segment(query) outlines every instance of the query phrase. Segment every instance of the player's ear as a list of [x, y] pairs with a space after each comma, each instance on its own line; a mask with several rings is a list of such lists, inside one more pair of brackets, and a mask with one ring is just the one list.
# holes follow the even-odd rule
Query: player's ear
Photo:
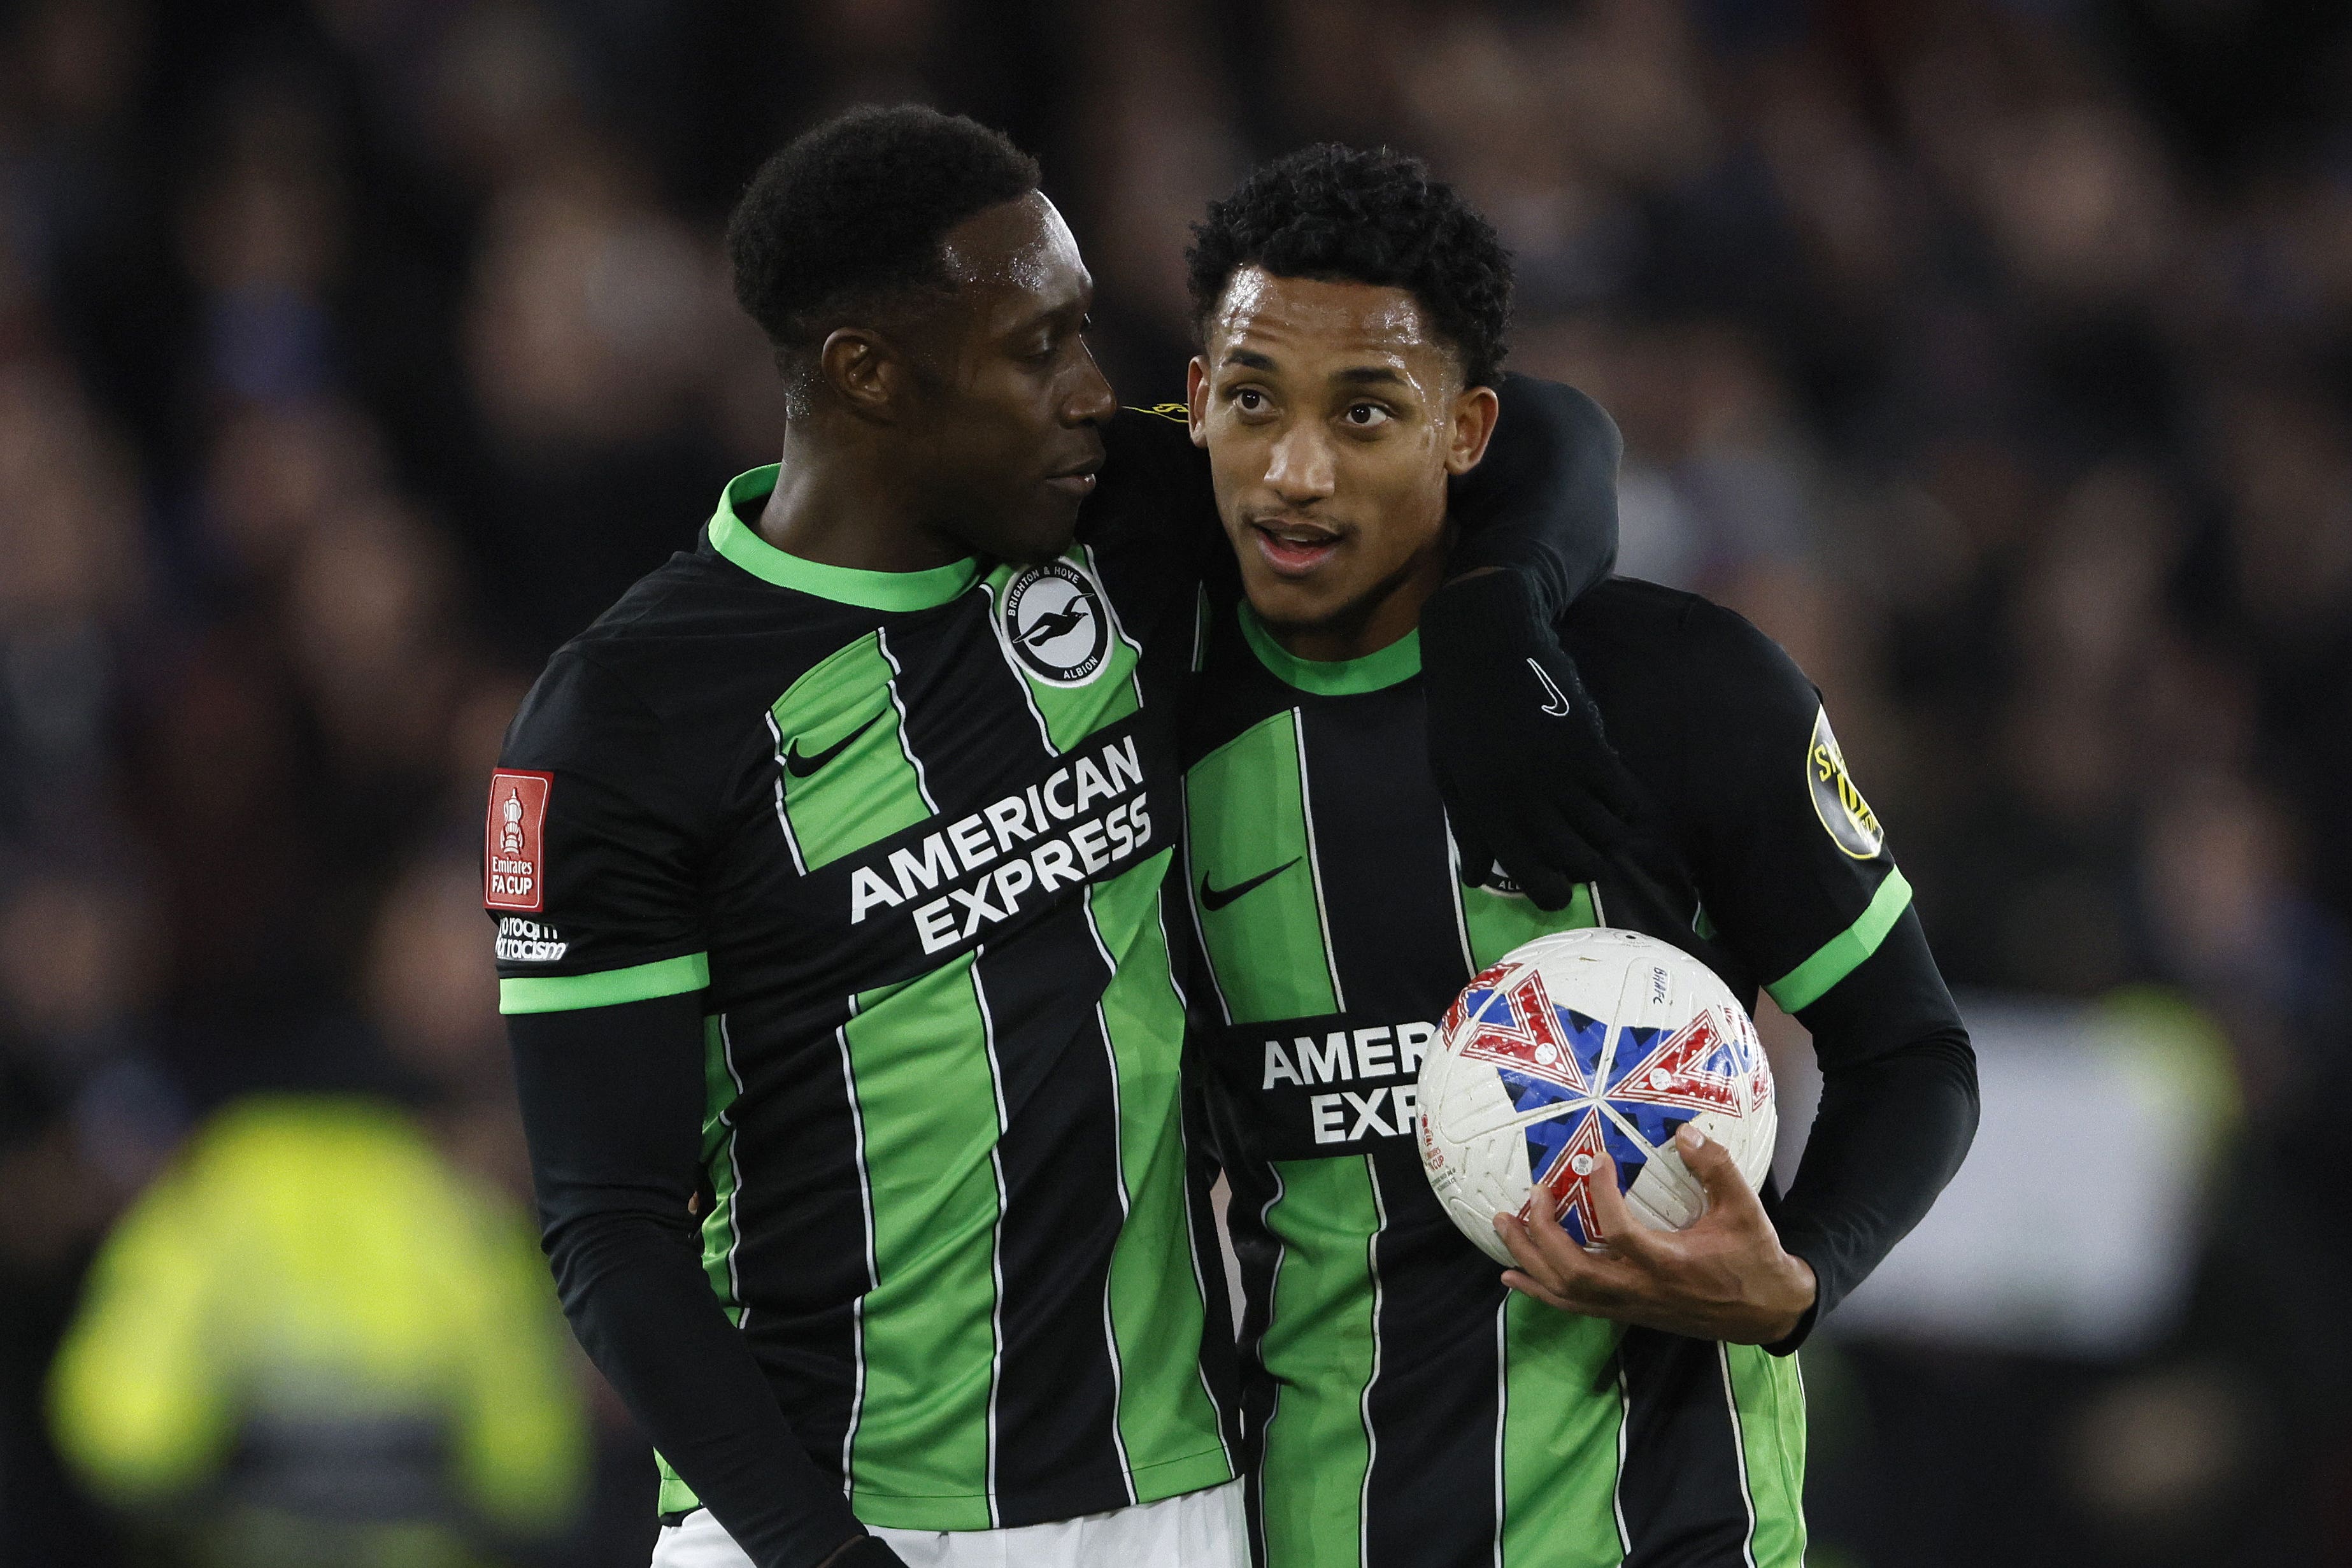
[[1192, 443], [1197, 447], [1206, 447], [1205, 426], [1210, 382], [1209, 373], [1202, 357], [1196, 355], [1190, 360], [1187, 369], [1188, 395], [1188, 422]]
[[1446, 467], [1449, 474], [1458, 476], [1468, 472], [1481, 461], [1499, 416], [1499, 402], [1492, 387], [1481, 385], [1466, 388], [1454, 399]]
[[866, 328], [843, 327], [831, 331], [819, 351], [820, 375], [853, 411], [866, 417], [895, 423], [898, 404], [909, 387], [909, 369], [894, 345], [877, 332]]

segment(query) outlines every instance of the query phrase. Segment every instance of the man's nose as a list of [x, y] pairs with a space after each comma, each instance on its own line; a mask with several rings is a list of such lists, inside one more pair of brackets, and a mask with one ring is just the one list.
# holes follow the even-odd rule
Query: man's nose
[[1083, 349], [1084, 360], [1077, 384], [1065, 406], [1063, 422], [1070, 426], [1108, 423], [1117, 413], [1118, 405], [1114, 390], [1096, 362], [1090, 349]]
[[1286, 500], [1299, 505], [1329, 497], [1335, 489], [1336, 467], [1328, 443], [1313, 422], [1304, 422], [1283, 433], [1274, 444], [1265, 482]]

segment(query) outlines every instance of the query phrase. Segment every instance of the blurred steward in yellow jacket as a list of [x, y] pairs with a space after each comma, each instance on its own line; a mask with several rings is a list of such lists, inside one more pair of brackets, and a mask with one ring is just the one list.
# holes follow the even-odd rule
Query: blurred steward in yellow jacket
[[217, 1115], [125, 1217], [103, 1247], [51, 1376], [57, 1447], [96, 1494], [168, 1535], [186, 1560], [229, 1568], [476, 1564], [565, 1528], [581, 1500], [589, 1456], [585, 1416], [545, 1270], [522, 1216], [455, 1173], [414, 1122], [392, 1106], [353, 1098], [284, 1097], [248, 1100]]

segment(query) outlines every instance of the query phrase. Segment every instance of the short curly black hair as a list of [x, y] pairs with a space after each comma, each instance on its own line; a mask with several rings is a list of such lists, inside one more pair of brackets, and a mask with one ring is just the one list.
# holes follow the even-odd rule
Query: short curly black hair
[[894, 306], [899, 296], [914, 297], [948, 289], [942, 242], [950, 228], [986, 208], [1024, 196], [1039, 186], [1039, 166], [1002, 134], [968, 119], [915, 105], [855, 108], [802, 134], [763, 163], [733, 211], [726, 232], [736, 298], [775, 345], [781, 363], [793, 351], [813, 348], [849, 313]]
[[1499, 374], [1506, 353], [1513, 278], [1510, 256], [1490, 224], [1419, 160], [1384, 148], [1370, 152], [1324, 142], [1301, 149], [1259, 167], [1194, 226], [1187, 258], [1196, 327], [1203, 335], [1235, 271], [1253, 265], [1281, 277], [1353, 281], [1402, 288], [1412, 294], [1463, 359], [1466, 385], [1490, 384]]

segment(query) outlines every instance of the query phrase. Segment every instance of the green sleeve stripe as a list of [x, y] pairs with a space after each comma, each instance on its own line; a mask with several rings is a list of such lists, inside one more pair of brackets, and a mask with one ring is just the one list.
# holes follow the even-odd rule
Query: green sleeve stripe
[[1860, 918], [1785, 976], [1765, 987], [1775, 1002], [1791, 1016], [1819, 999], [1874, 953], [1911, 900], [1912, 889], [1898, 868], [1892, 869]]
[[709, 954], [698, 952], [625, 968], [572, 976], [535, 976], [500, 979], [499, 1011], [507, 1015], [573, 1010], [640, 1001], [703, 989], [709, 985]]

